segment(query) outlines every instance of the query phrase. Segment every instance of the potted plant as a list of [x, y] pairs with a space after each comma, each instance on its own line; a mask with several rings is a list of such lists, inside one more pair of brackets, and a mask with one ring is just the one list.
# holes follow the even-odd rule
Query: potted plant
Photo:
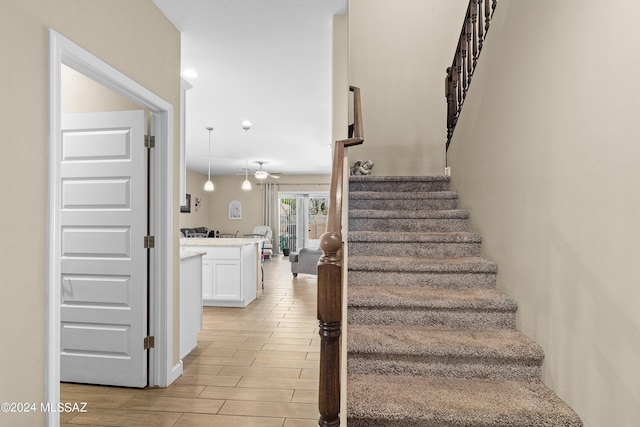
[[290, 240], [286, 237], [281, 235], [280, 237], [279, 235], [279, 243], [280, 249], [284, 256], [289, 256], [290, 252], [290, 249], [288, 245], [288, 240]]

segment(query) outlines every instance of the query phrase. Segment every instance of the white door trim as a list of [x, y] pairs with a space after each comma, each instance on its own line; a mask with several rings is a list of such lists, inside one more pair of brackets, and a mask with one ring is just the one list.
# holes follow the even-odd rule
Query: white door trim
[[[152, 112], [156, 119], [156, 147], [152, 161], [154, 193], [152, 208], [153, 230], [155, 237], [155, 248], [152, 252], [153, 280], [149, 296], [153, 310], [149, 325], [155, 337], [156, 349], [150, 350], [149, 369], [149, 385], [166, 387], [181, 375], [182, 367], [180, 363], [172, 367], [172, 329], [173, 235], [173, 106], [57, 32], [49, 28], [48, 87], [48, 176], [46, 252], [47, 261], [46, 284], [46, 320], [45, 401], [56, 405], [60, 400], [59, 382], [60, 378], [60, 315], [59, 306], [61, 287], [58, 279], [60, 272], [60, 237], [58, 232], [60, 221], [57, 207], [61, 205], [58, 184], [60, 178], [61, 112], [61, 65], [66, 65], [120, 94]], [[46, 426], [59, 426], [59, 413], [51, 412], [46, 414]]]

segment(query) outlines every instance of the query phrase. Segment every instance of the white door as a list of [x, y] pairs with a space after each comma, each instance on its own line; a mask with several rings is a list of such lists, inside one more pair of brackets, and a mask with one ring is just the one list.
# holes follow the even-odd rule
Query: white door
[[144, 237], [147, 233], [147, 166], [144, 139], [146, 123], [144, 110], [118, 112], [65, 114], [62, 118], [61, 179], [59, 189], [61, 196], [59, 241], [60, 247], [61, 295], [60, 308], [61, 322], [60, 381], [138, 387], [147, 385], [147, 353], [142, 343], [147, 334], [147, 251], [144, 247]]

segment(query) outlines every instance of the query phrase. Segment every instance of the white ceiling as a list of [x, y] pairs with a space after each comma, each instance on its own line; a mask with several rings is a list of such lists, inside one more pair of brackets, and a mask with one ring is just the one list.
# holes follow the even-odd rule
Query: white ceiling
[[[212, 175], [229, 175], [241, 173], [247, 160], [250, 169], [258, 169], [257, 161], [262, 161], [269, 172], [291, 174], [322, 174], [330, 172], [331, 114], [331, 60], [332, 16], [347, 11], [347, 0], [152, 0], [182, 33], [182, 70], [192, 67], [198, 74], [198, 78], [186, 78], [194, 87], [187, 92], [186, 117], [186, 159], [188, 168], [206, 174], [208, 157], [208, 126], [215, 128], [211, 133]], [[254, 126], [246, 133], [242, 128], [242, 120], [250, 120]]]

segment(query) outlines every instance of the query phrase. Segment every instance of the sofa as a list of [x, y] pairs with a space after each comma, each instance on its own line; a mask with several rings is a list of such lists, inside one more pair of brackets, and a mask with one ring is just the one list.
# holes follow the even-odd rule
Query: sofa
[[193, 228], [180, 228], [181, 237], [194, 238], [201, 238], [216, 237], [217, 232], [215, 230], [211, 230], [206, 227], [197, 227]]
[[299, 250], [299, 252], [290, 254], [289, 259], [291, 266], [291, 271], [296, 278], [299, 273], [306, 274], [317, 275], [317, 265], [322, 254], [322, 249], [317, 249], [303, 248]]

